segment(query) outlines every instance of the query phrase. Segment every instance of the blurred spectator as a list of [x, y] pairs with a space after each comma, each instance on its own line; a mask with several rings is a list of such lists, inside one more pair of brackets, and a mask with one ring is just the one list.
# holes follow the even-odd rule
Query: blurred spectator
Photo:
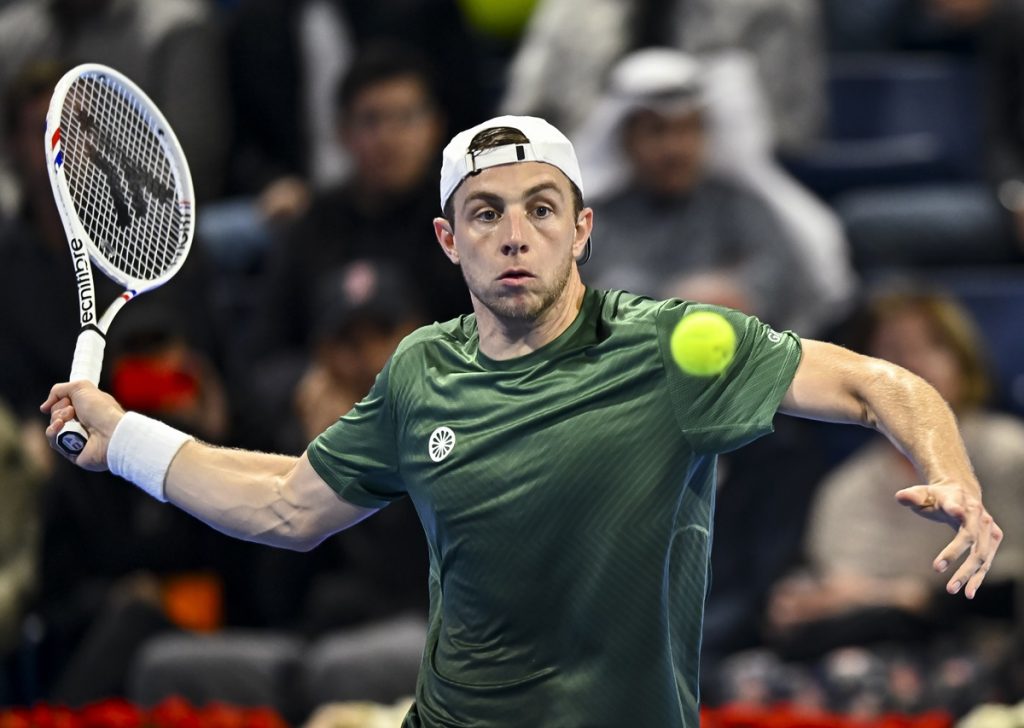
[[18, 423], [6, 406], [0, 403], [0, 481], [3, 485], [0, 506], [0, 705], [13, 703], [24, 687], [19, 686], [16, 679], [17, 668], [15, 654], [22, 639], [22, 621], [38, 586], [39, 576], [39, 503], [42, 475], [25, 449]]
[[[771, 628], [789, 650], [805, 654], [819, 653], [837, 645], [884, 640], [906, 642], [929, 637], [938, 623], [959, 627], [961, 635], [968, 633], [965, 625], [938, 616], [962, 605], [951, 602], [943, 587], [957, 569], [954, 563], [945, 574], [936, 574], [930, 565], [954, 534], [921, 527], [912, 513], [891, 507], [895, 491], [919, 482], [912, 464], [891, 445], [874, 440], [839, 466], [822, 484], [812, 509], [806, 546], [812, 572], [791, 577], [777, 584], [767, 615]], [[1010, 524], [1024, 517], [1024, 500], [1018, 484], [1024, 461], [1024, 422], [983, 408], [989, 389], [982, 343], [967, 315], [950, 299], [934, 293], [897, 292], [875, 298], [865, 312], [861, 338], [865, 352], [898, 364], [925, 378], [947, 399], [959, 419], [967, 449], [994, 512]], [[1013, 586], [1020, 581], [1024, 560], [1024, 540], [1011, 528], [989, 573], [985, 588], [972, 607], [1008, 619], [1013, 619]]]
[[262, 362], [257, 385], [270, 411], [285, 406], [314, 341], [312, 323], [320, 317], [316, 292], [325, 280], [356, 258], [392, 262], [406, 272], [415, 285], [410, 294], [428, 303], [427, 317], [443, 320], [469, 310], [469, 301], [458, 268], [450, 264], [437, 248], [429, 221], [439, 214], [435, 168], [445, 122], [432, 77], [423, 58], [411, 50], [389, 44], [371, 47], [353, 64], [338, 93], [338, 139], [353, 159], [353, 174], [341, 185], [316, 195], [311, 209], [286, 232], [271, 251], [267, 266], [268, 276], [259, 318], [255, 358]]
[[694, 58], [671, 50], [647, 49], [626, 57], [613, 69], [606, 101], [599, 106], [603, 124], [581, 148], [583, 160], [600, 158], [624, 184], [608, 199], [591, 200], [607, 239], [582, 271], [587, 283], [603, 287], [620, 288], [655, 297], [676, 296], [733, 307], [758, 316], [778, 327], [806, 329], [813, 317], [825, 314], [814, 271], [801, 254], [796, 237], [762, 196], [746, 185], [709, 170], [710, 122], [701, 66]]
[[186, 336], [175, 323], [171, 312], [152, 309], [144, 321], [127, 321], [113, 329], [108, 341], [106, 356], [109, 360], [111, 392], [125, 408], [154, 416], [195, 433], [196, 437], [211, 442], [224, 442], [228, 435], [229, 413], [224, 384], [218, 371], [207, 355], [191, 344]]
[[476, 50], [454, 0], [393, 0], [387, 3], [368, 3], [351, 0], [242, 0], [231, 18], [230, 40], [232, 93], [236, 109], [230, 191], [237, 195], [261, 195], [264, 213], [273, 220], [299, 212], [308, 201], [308, 183], [319, 190], [341, 180], [352, 165], [345, 149], [337, 144], [334, 91], [359, 51], [384, 39], [414, 48], [428, 58], [443, 78], [458, 78], [458, 83], [445, 84], [437, 92], [448, 119], [457, 128], [468, 127], [485, 117], [489, 109], [481, 100]]
[[151, 96], [175, 130], [190, 164], [198, 199], [209, 200], [222, 192], [226, 159], [229, 118], [224, 50], [219, 28], [208, 4], [202, 0], [19, 0], [0, 10], [0, 85], [6, 86], [27, 63], [54, 60], [69, 68], [77, 63], [94, 62], [106, 64], [125, 74]]
[[651, 46], [673, 47], [696, 56], [730, 49], [748, 51], [756, 60], [757, 74], [766, 92], [773, 122], [773, 147], [794, 151], [812, 142], [818, 132], [824, 112], [823, 53], [818, 2], [814, 0], [773, 0], [766, 2], [736, 0], [543, 0], [534, 13], [526, 35], [510, 70], [508, 91], [501, 104], [503, 112], [543, 116], [569, 133], [575, 132], [588, 116], [599, 95], [605, 78], [615, 62], [630, 51]]
[[357, 260], [324, 279], [317, 295], [319, 316], [315, 326], [313, 356], [296, 390], [295, 402], [301, 425], [303, 441], [310, 441], [346, 412], [370, 390], [374, 380], [401, 340], [424, 322], [420, 306], [413, 299], [412, 288], [408, 280], [394, 264]]
[[[424, 322], [421, 307], [412, 296], [407, 274], [394, 264], [357, 260], [323, 280], [318, 299], [322, 302], [315, 332], [314, 354], [295, 392], [295, 405], [302, 426], [301, 443], [323, 431], [364, 396], [402, 338]], [[302, 628], [307, 634], [320, 635], [327, 631], [382, 620], [409, 611], [425, 617], [427, 606], [427, 553], [421, 527], [411, 501], [403, 499], [367, 521], [320, 547], [317, 557], [319, 565], [306, 600]]]
[[[313, 332], [312, 355], [295, 390], [293, 403], [298, 425], [294, 438], [297, 447], [328, 427], [363, 397], [402, 338], [424, 322], [422, 308], [412, 293], [408, 275], [395, 263], [358, 259], [322, 277], [315, 293], [318, 311]], [[357, 528], [326, 541], [304, 567], [309, 579], [297, 597], [302, 603], [298, 627], [309, 637], [389, 618], [411, 610], [423, 617], [427, 604], [426, 582], [427, 556], [421, 528], [411, 502], [403, 499]]]

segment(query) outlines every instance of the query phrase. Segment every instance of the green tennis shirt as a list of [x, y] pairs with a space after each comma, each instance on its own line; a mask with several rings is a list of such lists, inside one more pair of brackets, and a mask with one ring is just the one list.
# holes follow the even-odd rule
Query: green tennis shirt
[[717, 453], [734, 449], [770, 431], [775, 413], [800, 359], [799, 339], [737, 312], [722, 310], [737, 330], [737, 356], [723, 375], [707, 378], [687, 377], [672, 361], [668, 345], [672, 329], [684, 314], [709, 307], [680, 301], [655, 301], [621, 292], [588, 290], [576, 321], [553, 342], [523, 357], [494, 361], [482, 354], [474, 316], [422, 328], [403, 341], [365, 399], [309, 445], [308, 456], [316, 472], [347, 501], [376, 508], [408, 494], [419, 514], [429, 547], [431, 603], [427, 641], [414, 704], [404, 726], [667, 728], [698, 725], [698, 675], [703, 607], [709, 583], [709, 557]]

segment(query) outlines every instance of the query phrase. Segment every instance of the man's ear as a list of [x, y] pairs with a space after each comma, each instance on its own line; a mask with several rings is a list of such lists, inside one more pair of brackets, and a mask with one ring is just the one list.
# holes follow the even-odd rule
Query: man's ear
[[579, 258], [591, 236], [593, 225], [593, 212], [592, 208], [586, 207], [580, 212], [576, 222], [573, 249], [574, 257]]
[[459, 265], [459, 256], [456, 249], [453, 229], [449, 221], [442, 217], [438, 217], [433, 220], [433, 225], [436, 238], [444, 253], [453, 264]]

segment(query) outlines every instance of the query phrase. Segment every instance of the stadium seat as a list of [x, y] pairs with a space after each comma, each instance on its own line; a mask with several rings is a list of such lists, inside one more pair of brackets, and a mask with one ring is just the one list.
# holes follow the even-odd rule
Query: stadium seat
[[1024, 417], [1024, 338], [1020, 334], [1021, 323], [1024, 319], [1024, 270], [1008, 267], [986, 267], [946, 273], [934, 273], [929, 277], [935, 284], [958, 299], [974, 318], [986, 342], [995, 384], [993, 404], [998, 408]]
[[833, 56], [828, 73], [829, 114], [822, 140], [800, 156], [783, 160], [792, 173], [809, 187], [828, 199], [851, 189], [973, 179], [979, 174], [980, 126], [976, 69], [970, 61], [939, 55], [856, 54]]
[[426, 624], [420, 617], [402, 617], [353, 630], [333, 633], [319, 639], [311, 645], [303, 662], [301, 682], [307, 705], [313, 706], [336, 702], [363, 700], [389, 704], [414, 693], [426, 636]]
[[302, 706], [297, 705], [295, 684], [302, 655], [303, 644], [300, 639], [285, 635], [260, 632], [231, 631], [212, 635], [177, 634], [155, 637], [144, 645], [136, 659], [131, 674], [128, 698], [142, 706], [152, 706], [170, 696], [181, 696], [196, 706], [215, 701], [242, 706], [270, 706], [286, 717], [293, 717]]

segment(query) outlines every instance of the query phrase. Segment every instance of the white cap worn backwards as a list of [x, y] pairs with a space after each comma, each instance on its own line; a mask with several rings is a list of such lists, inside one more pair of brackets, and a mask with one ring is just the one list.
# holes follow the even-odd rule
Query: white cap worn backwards
[[[473, 173], [494, 166], [532, 161], [546, 163], [556, 167], [583, 193], [582, 175], [574, 148], [566, 136], [547, 121], [536, 117], [507, 115], [493, 118], [455, 135], [444, 149], [440, 180], [440, 200], [442, 210], [463, 179]], [[528, 139], [528, 143], [512, 143], [484, 150], [474, 153], [470, 151], [471, 142], [480, 132], [499, 127], [508, 127], [518, 130]], [[586, 248], [580, 259], [581, 264], [590, 258], [591, 243], [589, 239]]]

